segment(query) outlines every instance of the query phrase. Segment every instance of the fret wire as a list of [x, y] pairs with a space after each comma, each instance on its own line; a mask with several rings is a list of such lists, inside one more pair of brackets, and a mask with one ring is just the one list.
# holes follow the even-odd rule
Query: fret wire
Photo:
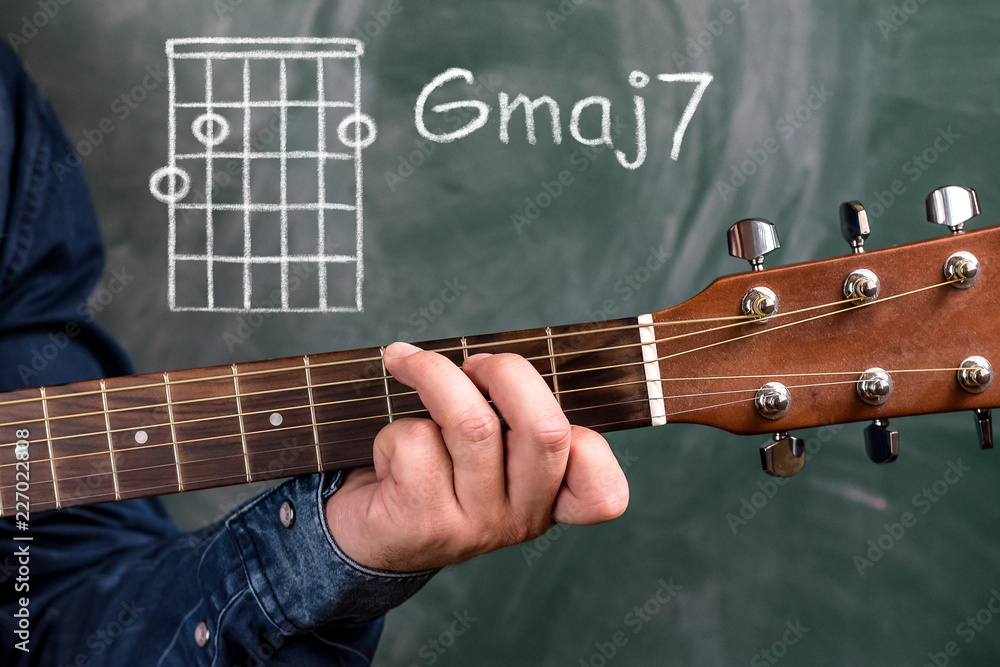
[[467, 340], [464, 336], [460, 338], [461, 344], [461, 348], [463, 355], [463, 363], [468, 360], [469, 356]]
[[[567, 412], [590, 410], [640, 402], [645, 402], [645, 399], [636, 399], [628, 401], [609, 403], [593, 406], [586, 406], [567, 410]], [[208, 458], [185, 462], [184, 465], [204, 463], [238, 457], [238, 454], [230, 454], [228, 455]], [[322, 444], [327, 445], [343, 444], [371, 439], [366, 437], [332, 441]], [[375, 419], [384, 418], [386, 415], [376, 415], [372, 416], [356, 418], [352, 419], [329, 422], [323, 424], [334, 424], [341, 423], [345, 421], [356, 421], [368, 419]], [[268, 453], [286, 451], [293, 451], [305, 448], [311, 446], [295, 446], [292, 447], [267, 450], [261, 453]], [[399, 414], [411, 416], [425, 414], [429, 414], [426, 409], [421, 409], [404, 412]], [[271, 432], [277, 430], [290, 430], [298, 428], [306, 428], [306, 426], [293, 426], [265, 431], [256, 432], [251, 434], [257, 434]], [[128, 470], [128, 472], [133, 472], [143, 470], [155, 469], [170, 464], [163, 464], [155, 466], [147, 466]], [[81, 454], [64, 457], [60, 457], [60, 459], [77, 458], [95, 455], [94, 454]], [[68, 478], [65, 481], [96, 476], [94, 474], [89, 474]], [[630, 423], [635, 420], [628, 420], [619, 422], [610, 422], [606, 424], [597, 425], [595, 426], [608, 425], [612, 425], [620, 423]], [[183, 441], [186, 443], [199, 442], [197, 441], [216, 439], [215, 437]], [[165, 446], [163, 445], [151, 445], [143, 447], [135, 448], [136, 449], [145, 449]], [[364, 461], [369, 459], [363, 458], [358, 458], [351, 461]], [[231, 476], [234, 480], [237, 476]], [[12, 488], [10, 487], [0, 487], [1, 488]], [[239, 478], [244, 478], [241, 474]], [[151, 488], [161, 488], [159, 486]]]
[[[730, 326], [737, 326], [755, 319], [751, 316], [729, 316], [725, 317], [657, 322], [650, 324], [632, 324], [581, 331], [566, 332], [553, 334], [553, 338], [599, 334], [632, 329], [636, 330], [647, 326], [660, 327], [697, 323], [732, 320], [742, 320]], [[950, 280], [894, 295], [886, 296], [876, 301], [858, 305], [836, 311], [830, 314], [845, 312], [861, 307], [869, 307], [927, 290], [959, 282], [959, 277]], [[842, 300], [772, 315], [770, 319], [782, 318], [808, 311], [852, 303], [848, 300]], [[375, 361], [376, 357], [340, 360], [315, 364], [314, 368]], [[557, 356], [565, 356], [590, 352], [598, 352], [626, 347], [640, 347], [646, 343], [637, 343], [624, 346], [579, 350], [557, 354]], [[294, 367], [244, 372], [244, 376], [275, 373], [297, 369]], [[200, 382], [229, 377], [227, 375], [177, 380], [173, 384]], [[515, 344], [545, 340], [544, 336], [535, 336], [501, 342], [505, 344]], [[158, 387], [159, 383], [129, 387], [111, 388], [111, 392]], [[0, 401], [0, 407], [21, 403], [32, 402], [39, 399], [19, 399], [11, 401]], [[81, 392], [52, 397], [51, 400], [81, 396], [97, 392]], [[497, 341], [469, 345], [468, 348], [496, 347]], [[725, 327], [720, 327], [684, 334], [679, 337], [715, 331]], [[437, 352], [457, 351], [462, 348], [440, 348]], [[678, 337], [669, 337], [653, 341], [657, 343], [674, 340]], [[810, 318], [782, 326], [811, 321], [815, 318]], [[11, 426], [21, 422], [0, 425]]]
[[[388, 374], [370, 378], [355, 378], [314, 385], [318, 387], [329, 387], [350, 384], [360, 382], [373, 382], [386, 381], [393, 377]], [[564, 375], [575, 373], [592, 372], [639, 365], [643, 364], [639, 362], [627, 362], [590, 368], [572, 369], [560, 371]], [[180, 405], [228, 399], [236, 396], [225, 394], [208, 398], [198, 398], [172, 402], [172, 405]], [[246, 396], [257, 396], [274, 393], [281, 393], [291, 390], [307, 388], [300, 386], [263, 390], [242, 394]], [[149, 409], [163, 406], [165, 404], [156, 403], [147, 405], [112, 409], [108, 412], [123, 412], [127, 411]], [[51, 419], [72, 419], [99, 414], [100, 412], [81, 413], [57, 416]], [[599, 352], [614, 348], [593, 348], [576, 352], [580, 354]], [[548, 355], [536, 357], [525, 357], [529, 361], [534, 361], [546, 359]], [[283, 368], [267, 372], [275, 373], [298, 369]], [[131, 389], [162, 386], [158, 385], [139, 385]], [[225, 376], [213, 376], [200, 379], [207, 380], [223, 377], [228, 378], [232, 375]], [[392, 395], [397, 397], [417, 393], [414, 391]], [[84, 396], [92, 392], [80, 392], [67, 395]], [[12, 422], [1, 426], [11, 426], [30, 422]], [[239, 377], [245, 377], [252, 373], [241, 373]], [[543, 373], [539, 374], [544, 378], [550, 375]], [[563, 390], [564, 394], [575, 390]], [[638, 347], [638, 344], [623, 347]], [[178, 384], [178, 381], [171, 381], [171, 384]], [[357, 399], [358, 400], [369, 400], [369, 398]], [[320, 366], [314, 364], [313, 369]], [[258, 413], [244, 413], [246, 414], [260, 414]], [[117, 390], [112, 388], [112, 392]]]
[[558, 383], [558, 378], [555, 364], [554, 349], [552, 337], [552, 332], [550, 327], [546, 327], [545, 330], [547, 338], [547, 344], [552, 375], [553, 394], [558, 404], [561, 406], [561, 398]]
[[232, 364], [232, 369], [235, 392], [235, 398], [240, 429], [240, 434], [243, 452], [247, 483], [252, 482], [252, 477], [250, 469], [249, 458], [247, 447], [246, 437], [241, 406], [239, 384], [237, 364]]
[[168, 371], [163, 373], [166, 403], [171, 434], [176, 471], [178, 488], [179, 492], [184, 492], [183, 480], [181, 472], [179, 451], [177, 442], [176, 427], [174, 418], [172, 397], [170, 391], [170, 383]]
[[[752, 321], [751, 316], [737, 316], [694, 320], [662, 322], [651, 325], [632, 324], [606, 328], [558, 333], [552, 333], [553, 338], [584, 336], [628, 330], [636, 330], [644, 326], [671, 326], [708, 321], [719, 321], [736, 319]], [[377, 361], [379, 357], [365, 357], [356, 359], [347, 359], [313, 364], [312, 368], [317, 368]], [[253, 371], [245, 371], [241, 373], [243, 377], [297, 370], [295, 366], [273, 369], [264, 369]], [[182, 379], [171, 381], [175, 385], [229, 378], [229, 374], [224, 375]], [[499, 342], [511, 345], [545, 340], [546, 336], [535, 336]], [[124, 391], [160, 387], [160, 383], [112, 388], [108, 392]], [[556, 356], [566, 356], [590, 352], [599, 352], [618, 348], [590, 348], [556, 354]], [[468, 349], [494, 347], [499, 344], [495, 341], [467, 345]], [[37, 400], [38, 399], [18, 399], [11, 401], [0, 401], [0, 407]], [[96, 392], [79, 392], [79, 393], [56, 396], [51, 399], [83, 396]], [[460, 351], [460, 347], [435, 349], [436, 352]], [[791, 315], [799, 311], [775, 314], [772, 318]], [[367, 378], [368, 381], [376, 381], [382, 378]], [[624, 347], [635, 347], [640, 345], [636, 344]], [[821, 306], [837, 305], [843, 302]], [[541, 359], [532, 357], [528, 360]], [[4, 426], [12, 424], [0, 424]]]
[[99, 380], [104, 411], [104, 418], [107, 431], [107, 437], [114, 487], [115, 497], [116, 501], [121, 499], [114, 452], [108, 408], [107, 396], [105, 392], [105, 380]]
[[52, 479], [54, 498], [57, 510], [62, 507], [59, 492], [55, 467], [55, 459], [53, 447], [46, 395], [46, 387], [40, 387], [40, 392], [47, 444], [50, 457], [50, 467]]
[[[148, 487], [133, 490], [136, 493], [142, 494], [148, 491], [154, 491], [161, 488], [172, 489], [172, 485], [160, 485], [162, 486]], [[350, 467], [354, 464], [367, 461], [369, 459], [363, 458], [347, 459], [342, 462], [345, 468]], [[103, 494], [91, 494], [91, 495], [74, 498], [75, 501], [86, 501], [78, 504], [84, 505], [87, 504], [87, 499], [102, 497]], [[243, 480], [243, 475], [236, 475], [219, 478], [215, 481], [231, 479], [236, 480]], [[45, 511], [44, 505], [53, 503], [53, 501], [44, 501], [36, 504], [44, 507], [33, 511]], [[280, 468], [273, 472], [282, 472], [294, 470], [296, 468]], [[80, 476], [69, 479], [83, 479], [88, 476]], [[14, 488], [12, 487], [1, 487], [4, 488]], [[338, 444], [336, 443], [327, 443], [330, 444]], [[135, 496], [138, 498], [143, 496]]]
[[[843, 310], [839, 311], [836, 311], [832, 313], [828, 313], [801, 321], [790, 323], [783, 325], [774, 328], [752, 333], [743, 337], [747, 337], [755, 335], [759, 335], [760, 333], [764, 333], [768, 331], [772, 331], [777, 329], [786, 327], [803, 322], [821, 318], [841, 312], [846, 312]], [[953, 281], [948, 281], [932, 286], [911, 291], [911, 292], [898, 295], [894, 295], [893, 297], [886, 297], [886, 299], [894, 298], [915, 292], [933, 288], [948, 284]], [[658, 361], [676, 356], [687, 353], [691, 351], [696, 351], [699, 349], [705, 349], [703, 348], [696, 348], [693, 350], [683, 351], [672, 355], [668, 355], [663, 357], [660, 357], [656, 360]], [[638, 365], [634, 363], [627, 363], [625, 364], [621, 364], [605, 367], [608, 368], [612, 368], [617, 367]], [[207, 399], [197, 399], [189, 402], [198, 402], [208, 400], [217, 400], [222, 396], [217, 398]], [[859, 307], [871, 305], [872, 304], [862, 304], [859, 306], [855, 306], [845, 310], [851, 310]], [[709, 347], [716, 345], [722, 344], [728, 342], [733, 339], [725, 341], [721, 341], [712, 345], [708, 346]], [[274, 390], [269, 390], [257, 393], [270, 393], [270, 391], [276, 391]], [[601, 370], [599, 369], [581, 369], [584, 370]], [[82, 392], [76, 395], [81, 395], [86, 392]], [[384, 380], [387, 385], [387, 379], [384, 378]], [[590, 388], [583, 388], [583, 390], [587, 390]], [[139, 409], [137, 408], [130, 408], [133, 409]], [[213, 419], [211, 418], [204, 418], [207, 419]], [[199, 421], [197, 420], [190, 420], [193, 421]], [[337, 382], [332, 384], [338, 384]], [[71, 416], [65, 416], [67, 418]], [[17, 423], [23, 423], [22, 421]], [[607, 349], [612, 349], [611, 347]], [[275, 372], [274, 370], [270, 372]], [[364, 400], [363, 398], [359, 400]], [[388, 395], [387, 400], [388, 402]]]
[[[824, 317], [850, 311], [863, 307], [868, 307], [894, 299], [950, 284], [958, 279], [954, 279], [882, 298], [878, 301], [852, 306], [819, 316]], [[587, 331], [568, 332], [552, 335], [556, 337], [587, 335], [627, 329], [639, 329], [646, 326], [658, 327], [685, 323], [682, 320], [671, 322], [655, 322], [651, 324], [643, 324], [627, 325]], [[565, 356], [590, 352], [602, 352], [611, 350], [638, 347], [649, 344], [640, 342], [615, 346], [558, 353], [554, 356]], [[809, 307], [774, 315], [772, 319], [793, 315], [803, 312], [848, 303], [844, 301], [831, 302], [833, 303]], [[664, 343], [691, 335], [716, 331], [732, 325], [727, 325], [676, 336], [656, 339], [653, 343]], [[375, 357], [356, 359], [347, 359], [313, 365], [314, 368], [370, 361], [374, 361]], [[748, 334], [757, 335], [817, 319], [819, 317], [812, 317]], [[290, 367], [284, 368], [243, 372], [243, 376], [275, 373], [297, 369]], [[182, 380], [175, 380], [174, 384], [193, 382], [202, 382], [229, 376], [210, 376], [202, 378], [190, 378]], [[112, 388], [111, 392], [140, 389], [161, 386], [155, 383], [154, 384]], [[531, 337], [502, 342], [509, 344], [513, 344], [541, 340], [545, 339], [541, 336]], [[670, 355], [658, 357], [658, 361], [700, 350], [705, 348], [694, 348]], [[37, 400], [38, 399], [19, 399], [14, 401], [0, 402], [0, 407]], [[52, 399], [81, 396], [95, 392], [79, 392], [74, 394], [68, 394], [52, 397]], [[473, 344], [468, 347], [482, 347], [495, 346], [497, 342]], [[562, 373], [583, 372], [603, 369], [576, 369], [564, 371]], [[736, 338], [717, 342], [712, 345], [718, 345], [740, 339]], [[441, 348], [438, 352], [454, 351], [461, 348]], [[269, 393], [273, 391], [286, 391], [286, 388], [277, 390], [268, 390], [255, 393]], [[528, 357], [528, 361], [536, 361], [545, 357]], [[12, 426], [26, 422], [12, 422], [1, 426]], [[178, 403], [189, 402], [197, 402], [202, 399], [194, 399], [187, 401], [178, 401]], [[341, 384], [360, 381], [356, 379], [343, 381]], [[377, 381], [384, 378], [368, 378], [367, 381]], [[734, 318], [708, 318], [712, 320]], [[743, 323], [737, 321], [736, 326]], [[121, 408], [125, 409], [138, 409], [136, 408]]]
[[388, 420], [390, 424], [394, 421], [392, 402], [390, 397], [389, 380], [389, 375], [385, 366], [384, 357], [385, 347], [380, 347], [380, 359], [383, 375], [383, 382], [388, 414]]
[[[865, 371], [841, 371], [837, 372], [791, 373], [775, 373], [746, 376], [723, 376], [704, 378], [663, 378], [662, 381], [695, 381], [707, 379], [719, 380], [764, 378], [769, 377], [805, 377], [821, 375], [846, 375], [857, 376]], [[609, 388], [645, 384], [645, 379], [604, 384], [595, 386], [561, 390], [561, 394], [566, 394], [587, 391], [596, 391]], [[346, 403], [354, 403], [362, 401], [381, 400], [382, 395], [362, 398], [345, 399], [314, 404], [318, 407]], [[934, 369], [907, 369], [886, 371], [891, 374], [914, 372], [945, 372], [952, 373], [963, 369], [960, 368], [936, 368]], [[227, 418], [232, 415], [220, 415], [179, 421], [175, 424], [188, 424]], [[101, 435], [104, 431], [55, 437], [53, 440]], [[397, 398], [417, 394], [414, 389], [390, 395]], [[689, 397], [694, 395], [676, 395], [662, 397], [666, 400]], [[206, 402], [216, 400], [223, 400], [233, 396], [225, 396], [201, 400]], [[261, 410], [244, 413], [246, 415], [263, 414], [271, 410]], [[303, 409], [310, 406], [296, 405], [284, 409]], [[705, 392], [697, 395], [703, 396], [726, 392]], [[807, 387], [812, 385], [793, 385], [789, 388]], [[115, 429], [111, 432], [123, 432], [131, 429]], [[340, 423], [335, 421], [320, 423], [324, 425]], [[151, 424], [150, 429], [167, 424]], [[159, 445], [151, 445], [144, 447], [137, 447], [132, 449], [143, 449]], [[385, 419], [386, 414], [372, 416]], [[567, 412], [586, 408], [567, 409]], [[14, 445], [0, 445], [0, 449]], [[757, 392], [757, 388], [744, 390]]]
[[311, 375], [310, 360], [308, 355], [303, 355], [303, 366], [306, 378], [306, 385], [315, 446], [317, 466], [317, 472], [323, 472], [322, 459], [317, 422], [318, 422], [315, 409], [315, 405]]
[[[591, 410], [647, 402], [647, 398], [637, 398], [630, 400], [566, 409], [565, 413], [580, 412]], [[666, 414], [667, 417], [688, 412], [710, 409], [753, 400], [753, 395], [741, 400], [719, 404], [714, 404]], [[321, 422], [320, 425], [332, 425], [374, 419], [384, 419], [387, 415], [381, 414], [368, 416]], [[707, 392], [693, 396], [712, 396], [740, 391], [748, 393], [755, 393], [759, 388], [750, 388], [743, 390], [733, 390], [717, 392]], [[256, 435], [278, 431], [308, 428], [307, 425], [275, 428], [262, 431], [252, 432], [248, 435]], [[854, 384], [856, 381], [844, 382], [819, 383], [789, 386], [788, 389], [796, 389], [835, 384]], [[213, 436], [186, 440], [178, 444], [187, 444], [218, 439], [224, 437], [235, 437], [236, 433], [225, 436]], [[428, 412], [425, 408], [398, 413], [397, 416], [411, 416]], [[98, 455], [98, 452], [59, 457], [59, 460]], [[203, 462], [227, 458], [232, 458], [238, 455], [228, 455], [188, 463]], [[161, 444], [133, 448], [136, 450], [147, 449], [165, 446]], [[665, 396], [664, 400], [691, 397], [687, 395]], [[613, 425], [619, 423], [630, 423], [623, 421], [591, 426]], [[286, 448], [290, 451], [300, 449], [304, 446]], [[0, 464], [0, 468], [7, 467], [14, 464]], [[643, 380], [624, 384], [646, 383]], [[340, 441], [334, 441], [326, 444], [335, 444]]]
[[[613, 422], [607, 422], [592, 425], [591, 428], [599, 428], [605, 426], [613, 426], [632, 423], [636, 420], [620, 420]], [[234, 454], [220, 457], [214, 457], [207, 459], [201, 459], [185, 463], [185, 465], [190, 464], [204, 463], [221, 460], [228, 458], [234, 458]], [[609, 403], [596, 406], [588, 406], [572, 409], [568, 411], [577, 411], [598, 409], [618, 405], [622, 403]], [[341, 461], [337, 464], [347, 467], [356, 462], [369, 462], [369, 456]], [[361, 441], [370, 438], [352, 438], [354, 439], [337, 440], [326, 443], [323, 445], [335, 445]], [[269, 450], [262, 453], [271, 453], [283, 451], [292, 451], [303, 448], [305, 446], [298, 446], [288, 448]], [[150, 487], [134, 490], [139, 493], [160, 488], [172, 488], [168, 486], [161, 485], [154, 487]], [[165, 466], [159, 465], [127, 470], [131, 472], [153, 469]], [[75, 479], [84, 479], [95, 475], [90, 474], [68, 478], [67, 481]], [[243, 479], [243, 475], [235, 475], [217, 479]], [[79, 497], [73, 500], [82, 500], [93, 497], [99, 497], [100, 493], [96, 495]], [[645, 399], [634, 399], [623, 403], [630, 403], [645, 402]], [[418, 414], [428, 412], [425, 410], [407, 412], [406, 414]], [[294, 468], [277, 469], [275, 472], [287, 470], [294, 470]], [[291, 428], [304, 428], [300, 426]], [[0, 487], [1, 489], [13, 487]]]
[[[615, 387], [645, 384], [646, 380], [636, 380], [616, 383], [608, 383], [591, 387], [583, 387], [562, 390], [563, 394], [587, 391], [595, 391]], [[345, 399], [316, 403], [316, 407], [375, 400], [382, 400], [383, 396], [371, 396], [369, 397]], [[178, 425], [190, 424], [228, 418], [233, 415], [216, 415], [172, 422]], [[105, 432], [103, 431], [89, 433], [58, 436], [54, 440], [101, 435]], [[390, 396], [396, 398], [418, 394], [417, 390], [408, 390], [390, 394]], [[208, 402], [233, 398], [232, 394], [204, 399], [199, 399], [199, 402]], [[272, 411], [270, 408], [256, 411], [244, 412], [243, 415], [255, 415], [262, 414]], [[303, 409], [311, 406], [305, 405], [295, 405], [283, 408], [287, 410]], [[147, 425], [149, 429], [168, 425], [167, 424], [160, 423]], [[111, 429], [112, 433], [128, 431], [132, 429], [124, 428], [122, 429]], [[84, 416], [101, 413], [86, 413], [78, 416]], [[0, 445], [1, 449], [13, 445]], [[377, 416], [384, 418], [389, 415], [382, 414]], [[243, 394], [243, 396], [250, 396], [255, 394]], [[136, 447], [135, 449], [142, 449], [146, 447]]]
[[[833, 314], [837, 314], [837, 312], [844, 312], [847, 310], [853, 310], [853, 307], [842, 311], [838, 311], [834, 313], [829, 313], [816, 317], [810, 318], [797, 322], [790, 323], [783, 326], [790, 326], [793, 324], [803, 323], [824, 317], [826, 317]], [[952, 369], [908, 369], [896, 372], [917, 372], [929, 370], [954, 370]], [[102, 394], [104, 394], [106, 422], [106, 425], [110, 426], [107, 417], [107, 406], [105, 390], [102, 380]], [[953, 281], [949, 281], [941, 284], [915, 290], [911, 293], [928, 289], [942, 285], [948, 284]], [[571, 336], [572, 335], [578, 335], [590, 333], [596, 333], [596, 331], [592, 331], [590, 332], [572, 332]], [[113, 448], [111, 446], [109, 440], [109, 447], [112, 458], [112, 463], [114, 466]], [[685, 351], [680, 353], [681, 354], [688, 353], [692, 351], [696, 351], [702, 348], [696, 348], [698, 349]], [[701, 408], [695, 408], [698, 409], [705, 409], [713, 407], [721, 407], [719, 406], [706, 406]], [[783, 374], [786, 375], [817, 375], [815, 374]], [[24, 399], [16, 402], [27, 402], [34, 399]], [[897, 295], [893, 297], [888, 297], [889, 298], [895, 298], [900, 296], [904, 296], [905, 294]], [[844, 372], [838, 372], [836, 373], [828, 373], [831, 374], [840, 374]], [[723, 342], [732, 342], [730, 341], [721, 341], [719, 344]], [[53, 480], [54, 488], [55, 486], [55, 480]], [[53, 454], [50, 450], [50, 456]], [[43, 398], [43, 406], [45, 402]], [[670, 413], [673, 414], [680, 414], [678, 413]], [[269, 372], [275, 372], [273, 371], [266, 371]], [[756, 376], [749, 376], [752, 377], [758, 377]], [[669, 379], [675, 379], [673, 378], [666, 378]], [[625, 326], [620, 328], [626, 328]], [[356, 361], [355, 359], [350, 361]], [[765, 373], [760, 375], [766, 375]], [[750, 398], [745, 400], [751, 400]], [[18, 423], [24, 423], [23, 421]], [[46, 421], [46, 427], [48, 424]], [[51, 448], [51, 441], [50, 443], [49, 443]], [[849, 384], [850, 382], [844, 383]], [[508, 342], [513, 342], [512, 340]], [[675, 354], [671, 356], [676, 356]], [[742, 402], [741, 400], [737, 402]], [[116, 492], [116, 496], [118, 495]], [[109, 430], [110, 433], [110, 427]]]

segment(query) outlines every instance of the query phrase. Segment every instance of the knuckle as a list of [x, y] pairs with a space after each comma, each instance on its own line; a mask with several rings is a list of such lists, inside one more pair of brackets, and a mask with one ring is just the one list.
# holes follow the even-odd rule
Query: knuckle
[[502, 373], [518, 373], [527, 371], [534, 372], [534, 367], [522, 356], [511, 353], [497, 353], [492, 356], [490, 361], [495, 368], [495, 372]]
[[433, 421], [426, 419], [404, 418], [395, 421], [385, 428], [392, 428], [394, 425], [399, 431], [399, 436], [408, 440], [420, 440], [435, 439], [439, 437], [439, 428]]
[[560, 450], [569, 446], [572, 432], [572, 428], [566, 416], [560, 411], [552, 411], [540, 415], [533, 429], [533, 437], [537, 444], [545, 449], [554, 450]]
[[483, 442], [494, 438], [500, 431], [500, 421], [498, 415], [487, 407], [478, 405], [468, 409], [460, 415], [457, 421], [456, 429], [464, 439], [473, 442]]

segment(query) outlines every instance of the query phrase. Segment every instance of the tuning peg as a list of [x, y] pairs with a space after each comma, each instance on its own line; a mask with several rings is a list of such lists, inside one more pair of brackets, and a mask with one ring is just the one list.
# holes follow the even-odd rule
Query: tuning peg
[[768, 474], [779, 477], [791, 477], [800, 472], [805, 463], [804, 446], [801, 439], [790, 435], [786, 432], [777, 432], [772, 437], [772, 441], [761, 447], [760, 452], [763, 470]]
[[974, 414], [976, 421], [977, 432], [980, 442], [981, 449], [991, 449], [994, 447], [993, 440], [991, 414], [991, 409], [975, 409]]
[[891, 431], [887, 428], [889, 424], [888, 420], [877, 419], [864, 430], [864, 434], [867, 454], [872, 461], [879, 464], [892, 462], [897, 459], [899, 452], [899, 434], [895, 431]]
[[840, 204], [840, 215], [841, 233], [843, 237], [851, 246], [853, 253], [859, 254], [864, 252], [864, 242], [870, 233], [870, 229], [866, 211], [860, 201], [851, 201]]
[[764, 219], [749, 218], [738, 221], [728, 231], [727, 235], [730, 255], [749, 261], [753, 271], [763, 270], [763, 256], [771, 251], [780, 247], [775, 225]]
[[980, 214], [980, 209], [976, 192], [970, 188], [952, 185], [939, 188], [931, 192], [926, 199], [926, 205], [927, 217], [930, 222], [948, 226], [953, 234], [958, 234], [964, 232], [964, 223], [970, 219]]

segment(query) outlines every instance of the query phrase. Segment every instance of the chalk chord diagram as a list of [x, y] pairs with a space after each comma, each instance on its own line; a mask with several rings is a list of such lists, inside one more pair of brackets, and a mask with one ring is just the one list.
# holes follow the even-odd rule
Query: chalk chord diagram
[[364, 50], [360, 40], [332, 38], [278, 38], [258, 39], [198, 38], [167, 40], [169, 98], [168, 163], [149, 178], [152, 195], [169, 206], [169, 306], [174, 311], [330, 312], [362, 310], [363, 256], [362, 151], [376, 139], [376, 123], [360, 110], [360, 58]]

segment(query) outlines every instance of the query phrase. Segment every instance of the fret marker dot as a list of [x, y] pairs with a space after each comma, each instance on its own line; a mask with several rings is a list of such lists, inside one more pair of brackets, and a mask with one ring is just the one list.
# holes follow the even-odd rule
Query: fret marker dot
[[278, 426], [282, 424], [283, 418], [280, 413], [272, 413], [269, 418], [269, 422], [274, 426]]
[[140, 430], [136, 432], [134, 437], [136, 442], [139, 444], [145, 444], [148, 440], [148, 434], [144, 430]]

